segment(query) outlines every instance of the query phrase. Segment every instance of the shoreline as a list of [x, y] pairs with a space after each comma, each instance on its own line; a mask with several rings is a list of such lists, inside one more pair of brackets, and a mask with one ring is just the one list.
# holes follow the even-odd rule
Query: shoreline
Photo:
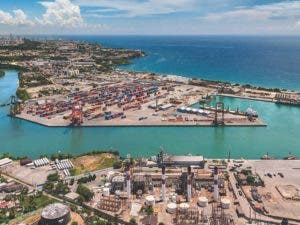
[[[178, 77], [189, 80], [194, 81], [210, 82], [216, 84], [220, 84], [233, 86], [237, 85], [238, 86], [249, 86], [250, 89], [259, 90], [269, 92], [273, 92], [273, 90], [277, 89], [283, 92], [291, 93], [296, 94], [300, 94], [300, 89], [293, 89], [277, 86], [276, 87], [260, 86], [254, 85], [256, 84], [243, 83], [231, 81], [216, 80], [204, 78], [192, 76], [181, 74], [177, 74], [161, 73], [145, 70], [146, 71], [141, 70], [137, 70], [127, 69], [125, 65], [125, 68], [119, 67], [115, 67], [114, 69], [118, 70], [131, 72], [136, 73], [150, 73], [156, 76], [162, 77], [165, 78], [169, 76], [176, 77]], [[137, 60], [141, 58], [142, 57], [135, 59], [133, 60]], [[132, 62], [132, 60], [129, 61]]]
[[[99, 128], [114, 127], [118, 128], [135, 127], [220, 127], [210, 123], [200, 124], [171, 124], [173, 123], [165, 124], [102, 124], [104, 125], [96, 124], [84, 124], [79, 126], [65, 125], [53, 125], [36, 121], [29, 119], [17, 116], [14, 117], [9, 115], [8, 116], [14, 119], [17, 119], [22, 120], [50, 128]], [[266, 124], [261, 121], [259, 122], [261, 123], [251, 124], [226, 124], [221, 127], [267, 127], [267, 124]]]

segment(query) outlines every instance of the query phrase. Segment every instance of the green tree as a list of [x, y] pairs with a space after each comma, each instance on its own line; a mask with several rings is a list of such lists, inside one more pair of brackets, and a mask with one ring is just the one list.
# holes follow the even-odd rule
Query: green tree
[[59, 181], [56, 186], [55, 189], [55, 193], [58, 194], [63, 194], [63, 195], [68, 193], [69, 191], [69, 187], [68, 189], [67, 183], [66, 185], [63, 181]]
[[59, 180], [59, 176], [57, 172], [56, 173], [50, 174], [47, 176], [47, 181], [54, 182]]
[[116, 169], [120, 169], [122, 166], [122, 161], [117, 161], [113, 163], [113, 168]]
[[47, 192], [51, 192], [54, 188], [54, 184], [51, 182], [47, 181], [43, 186], [43, 190], [45, 190]]
[[137, 223], [135, 219], [136, 218], [131, 218], [129, 222], [129, 225], [137, 225]]
[[74, 183], [74, 178], [72, 178], [69, 183], [69, 184], [71, 187]]
[[251, 185], [255, 183], [255, 177], [251, 175], [248, 175], [247, 178], [247, 183]]
[[92, 191], [82, 184], [79, 184], [77, 188], [77, 193], [82, 196], [85, 201], [89, 201], [94, 197], [94, 193]]
[[145, 211], [146, 211], [147, 215], [152, 215], [153, 213], [153, 207], [152, 206], [148, 206]]

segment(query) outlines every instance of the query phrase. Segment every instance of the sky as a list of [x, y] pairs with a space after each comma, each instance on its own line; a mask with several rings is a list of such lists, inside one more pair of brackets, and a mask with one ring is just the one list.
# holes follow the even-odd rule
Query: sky
[[65, 34], [126, 35], [300, 35], [300, 1], [291, 0], [287, 1], [279, 0], [0, 0], [0, 34], [54, 34], [61, 35]]

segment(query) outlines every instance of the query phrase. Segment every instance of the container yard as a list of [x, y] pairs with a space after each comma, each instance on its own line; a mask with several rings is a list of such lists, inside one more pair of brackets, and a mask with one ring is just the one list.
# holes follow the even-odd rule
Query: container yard
[[[223, 125], [244, 126], [264, 126], [265, 124], [256, 116], [251, 118], [244, 112], [234, 111], [226, 109], [221, 110], [201, 105], [197, 108], [191, 106], [195, 103], [198, 103], [203, 96], [210, 94], [214, 94], [211, 89], [184, 84], [166, 81], [160, 77], [153, 78], [149, 74], [145, 74], [142, 78], [131, 77], [130, 81], [116, 82], [107, 84], [99, 83], [97, 88], [86, 84], [84, 90], [73, 91], [65, 96], [63, 95], [55, 95], [47, 98], [39, 99], [32, 99], [26, 102], [22, 108], [22, 113], [15, 116], [48, 126], [211, 126], [216, 125], [214, 122], [217, 113], [223, 113]], [[130, 78], [130, 71], [128, 75]]]
[[[33, 58], [18, 62], [18, 66], [25, 69], [20, 74], [19, 96], [11, 99], [10, 103], [0, 103], [4, 106], [10, 105], [10, 115], [18, 118], [23, 119], [47, 126], [265, 126], [264, 122], [260, 120], [259, 113], [253, 109], [250, 115], [245, 112], [230, 109], [230, 105], [225, 107], [220, 105], [207, 106], [206, 103], [216, 95], [224, 95], [229, 94], [246, 98], [254, 95], [258, 98], [266, 97], [275, 98], [274, 92], [248, 90], [239, 85], [232, 85], [219, 82], [191, 79], [173, 75], [162, 76], [157, 74], [142, 72], [135, 72], [116, 69], [118, 65], [125, 63], [134, 58], [144, 56], [143, 52], [139, 50], [111, 49], [95, 44], [67, 41], [45, 41], [36, 43], [36, 49], [23, 52]], [[54, 55], [62, 55], [65, 59], [49, 60]], [[289, 99], [298, 98], [294, 94]], [[195, 108], [194, 103], [202, 103]], [[17, 51], [10, 54], [18, 54]]]

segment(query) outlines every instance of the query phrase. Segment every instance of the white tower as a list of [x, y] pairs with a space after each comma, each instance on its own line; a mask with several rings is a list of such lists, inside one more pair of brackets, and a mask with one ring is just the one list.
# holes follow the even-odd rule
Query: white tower
[[192, 198], [192, 177], [191, 168], [189, 165], [188, 169], [187, 180], [187, 201], [190, 202]]
[[165, 201], [166, 197], [166, 180], [165, 169], [166, 169], [164, 165], [162, 167], [162, 200]]
[[214, 190], [213, 197], [215, 202], [217, 202], [219, 198], [219, 194], [218, 179], [218, 167], [215, 167], [214, 170]]

